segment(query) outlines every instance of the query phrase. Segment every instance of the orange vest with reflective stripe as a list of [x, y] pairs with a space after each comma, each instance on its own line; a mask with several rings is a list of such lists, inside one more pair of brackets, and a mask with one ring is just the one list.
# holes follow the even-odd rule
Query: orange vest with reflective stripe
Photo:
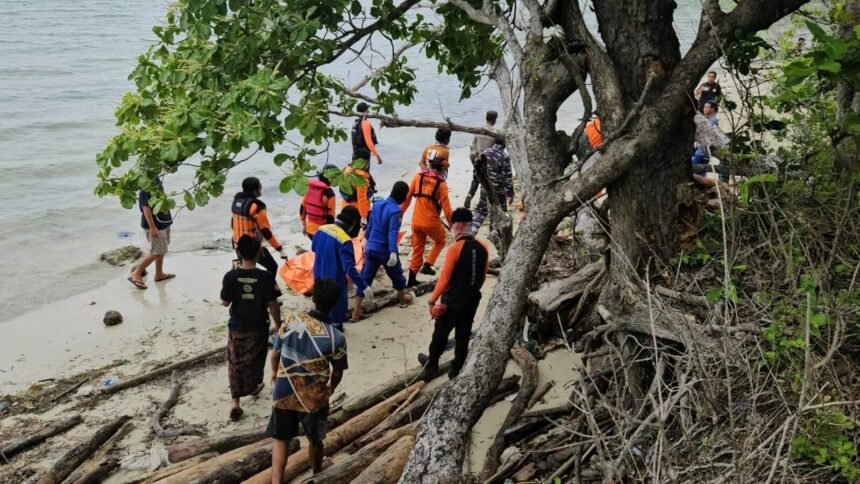
[[248, 235], [260, 239], [261, 235], [256, 220], [250, 216], [250, 212], [252, 205], [256, 204], [259, 209], [266, 206], [254, 197], [249, 198], [235, 198], [231, 208], [232, 216], [231, 225], [233, 232], [233, 244], [235, 245], [243, 235]]

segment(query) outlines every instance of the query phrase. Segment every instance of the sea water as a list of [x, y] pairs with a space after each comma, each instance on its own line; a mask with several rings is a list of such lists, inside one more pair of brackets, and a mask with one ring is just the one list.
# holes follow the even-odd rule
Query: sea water
[[[168, 3], [156, 0], [0, 0], [0, 203], [0, 323], [35, 307], [92, 288], [117, 275], [117, 270], [97, 261], [99, 253], [141, 240], [138, 209], [123, 210], [116, 198], [101, 199], [93, 195], [97, 169], [94, 157], [117, 132], [113, 112], [125, 92], [134, 88], [128, 78], [138, 56], [156, 39], [150, 28], [163, 20]], [[277, 235], [300, 231], [297, 196], [276, 191], [283, 172], [270, 162], [273, 155], [261, 154], [230, 172], [225, 196], [193, 211], [178, 210], [173, 231], [173, 250], [189, 250], [229, 237], [229, 201], [245, 176], [257, 175], [264, 183], [264, 195]], [[459, 101], [460, 91], [455, 78], [438, 74], [435, 64], [414, 47], [406, 55], [418, 69], [418, 94], [415, 104], [398, 110], [402, 117], [435, 120], [449, 117], [459, 123], [481, 126], [486, 109], [502, 110], [494, 83], [478, 89], [471, 99]], [[410, 180], [423, 147], [433, 141], [434, 129], [378, 129], [383, 165], [372, 167], [382, 194], [398, 179]], [[675, 22], [685, 50], [694, 36], [698, 19], [699, 1], [681, 1]], [[332, 70], [347, 81], [356, 82], [368, 73], [362, 62], [341, 62]], [[582, 113], [576, 98], [559, 113], [559, 129], [573, 129]], [[327, 161], [343, 167], [352, 151], [348, 142], [332, 146], [328, 156], [315, 160], [320, 166]], [[181, 190], [191, 178], [188, 172], [166, 177], [166, 190]], [[465, 147], [470, 141], [470, 135], [454, 134], [451, 147]], [[468, 163], [468, 159], [453, 159], [451, 163]], [[382, 59], [367, 59], [379, 66]]]

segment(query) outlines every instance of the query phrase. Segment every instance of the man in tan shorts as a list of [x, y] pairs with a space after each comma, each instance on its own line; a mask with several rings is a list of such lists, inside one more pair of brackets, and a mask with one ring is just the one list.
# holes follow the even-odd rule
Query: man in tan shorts
[[[176, 274], [164, 273], [163, 268], [163, 261], [170, 242], [170, 228], [173, 222], [170, 212], [164, 211], [154, 214], [149, 202], [151, 198], [151, 193], [147, 191], [141, 191], [139, 195], [139, 206], [141, 213], [141, 226], [144, 230], [149, 244], [149, 252], [134, 269], [128, 279], [134, 286], [140, 289], [148, 289], [143, 280], [147, 267], [154, 262], [156, 268], [154, 278], [155, 283], [174, 278]], [[163, 187], [160, 180], [156, 178], [154, 185], [163, 192]]]

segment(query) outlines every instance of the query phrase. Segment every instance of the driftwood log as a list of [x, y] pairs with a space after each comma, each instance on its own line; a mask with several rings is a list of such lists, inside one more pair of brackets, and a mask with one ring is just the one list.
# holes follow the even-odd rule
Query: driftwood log
[[36, 433], [11, 442], [0, 448], [0, 465], [4, 464], [15, 455], [37, 445], [54, 436], [64, 432], [80, 424], [83, 420], [80, 414], [76, 414], [60, 421], [43, 430]]
[[338, 460], [335, 464], [316, 475], [306, 480], [303, 484], [345, 484], [350, 482], [361, 473], [395, 442], [406, 435], [414, 437], [417, 433], [420, 419], [410, 424], [392, 430], [379, 439], [374, 441], [353, 454]]
[[[212, 482], [237, 482], [261, 472], [267, 473], [269, 482], [271, 478], [271, 449], [273, 441], [269, 438], [262, 441], [238, 448], [212, 459], [186, 469], [158, 482], [165, 484], [205, 483]], [[385, 418], [399, 403], [407, 398], [408, 393], [404, 390], [330, 432], [325, 442], [327, 451], [331, 441], [333, 445], [338, 439], [348, 438], [353, 435], [357, 436], [367, 431]], [[290, 456], [287, 469], [295, 468], [293, 477], [307, 468], [310, 464], [307, 447]], [[423, 383], [410, 388], [410, 393], [423, 387]], [[332, 450], [339, 449], [342, 445]], [[304, 468], [300, 461], [304, 462]]]
[[604, 268], [604, 262], [602, 258], [597, 261], [588, 264], [574, 274], [566, 278], [552, 281], [542, 286], [528, 296], [529, 303], [536, 307], [542, 312], [550, 313], [557, 311], [564, 303], [582, 295], [588, 285]]
[[215, 452], [220, 454], [241, 447], [258, 442], [266, 438], [265, 429], [255, 429], [251, 430], [245, 430], [222, 435], [191, 440], [173, 445], [167, 447], [168, 458], [171, 463], [176, 464], [200, 455]]
[[402, 437], [390, 447], [352, 482], [355, 484], [394, 484], [399, 480], [409, 455], [415, 444], [415, 439], [412, 435], [407, 435]]
[[128, 481], [128, 484], [150, 484], [166, 478], [193, 466], [219, 456], [215, 451], [207, 453], [195, 456], [174, 464], [169, 465], [166, 467]]
[[[424, 382], [419, 382], [393, 396], [345, 423], [328, 434], [324, 441], [324, 451], [326, 455], [332, 455], [356, 439], [370, 430], [381, 422], [396, 409], [397, 405], [408, 398], [411, 393], [420, 391], [424, 387]], [[304, 448], [297, 453], [289, 457], [283, 480], [288, 481], [311, 467], [311, 463], [308, 448]], [[246, 482], [250, 484], [269, 484], [272, 479], [270, 467], [250, 478]]]
[[164, 429], [161, 424], [161, 420], [165, 415], [178, 401], [181, 383], [177, 377], [176, 370], [171, 375], [172, 386], [168, 397], [159, 407], [151, 419], [150, 424], [155, 434], [160, 438], [164, 439], [177, 437], [183, 435], [203, 435], [202, 430], [191, 427], [186, 427], [168, 430]]
[[99, 482], [119, 466], [119, 458], [113, 454], [117, 444], [134, 428], [133, 422], [126, 422], [120, 429], [105, 442], [91, 458], [82, 465], [64, 481], [64, 484], [89, 484]]
[[38, 484], [57, 484], [61, 482], [71, 474], [118, 431], [131, 418], [127, 416], [122, 416], [113, 420], [99, 429], [91, 438], [79, 444], [71, 449], [57, 461], [53, 465], [50, 469], [43, 474], [38, 480]]
[[482, 479], [486, 479], [495, 474], [500, 464], [500, 458], [505, 446], [505, 430], [516, 422], [526, 408], [537, 386], [538, 373], [537, 362], [529, 351], [523, 347], [518, 345], [511, 349], [511, 355], [522, 371], [522, 379], [518, 393], [511, 406], [505, 419], [496, 434], [491, 445], [487, 451], [484, 466], [482, 472]]
[[164, 366], [110, 386], [101, 390], [100, 393], [110, 395], [126, 389], [135, 387], [148, 382], [154, 379], [171, 373], [176, 370], [187, 368], [219, 355], [223, 359], [226, 355], [226, 347], [222, 347], [216, 349], [210, 350], [184, 360]]

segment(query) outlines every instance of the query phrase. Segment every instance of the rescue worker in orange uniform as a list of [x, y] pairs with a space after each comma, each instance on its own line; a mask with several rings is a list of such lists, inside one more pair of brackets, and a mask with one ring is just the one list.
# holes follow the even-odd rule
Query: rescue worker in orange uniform
[[367, 222], [371, 207], [370, 201], [376, 192], [376, 187], [374, 179], [366, 169], [370, 163], [371, 152], [365, 148], [359, 148], [353, 154], [353, 162], [363, 159], [366, 163], [364, 169], [354, 168], [350, 165], [343, 170], [344, 173], [354, 173], [361, 176], [366, 180], [363, 186], [352, 185], [352, 193], [347, 193], [341, 189], [340, 191], [342, 199], [342, 208], [348, 206], [353, 206], [358, 210], [361, 215], [364, 226]]
[[312, 239], [320, 226], [328, 224], [334, 223], [336, 211], [336, 198], [328, 180], [324, 175], [325, 171], [331, 168], [337, 168], [331, 165], [325, 165], [322, 170], [318, 175], [317, 179], [310, 180], [308, 184], [308, 189], [301, 202], [300, 209], [300, 216], [303, 226], [303, 234]]
[[601, 121], [596, 112], [595, 115], [586, 125], [584, 131], [592, 150], [602, 147], [603, 142], [603, 138], [602, 134]]
[[[354, 153], [362, 148], [369, 150], [378, 159], [377, 164], [382, 164], [383, 161], [376, 147], [378, 141], [375, 131], [367, 117], [369, 109], [369, 105], [364, 102], [359, 102], [356, 108], [359, 115], [355, 122], [351, 131], [351, 139]], [[370, 164], [368, 161], [367, 170], [370, 171]]]
[[[429, 161], [429, 170], [416, 174], [411, 183], [407, 197], [401, 207], [404, 214], [409, 207], [414, 196], [416, 200], [411, 224], [412, 230], [412, 254], [409, 266], [409, 278], [406, 287], [411, 287], [417, 284], [417, 274], [419, 270], [422, 274], [435, 275], [434, 265], [446, 242], [446, 230], [440, 217], [440, 212], [444, 212], [445, 219], [451, 224], [453, 212], [449, 198], [448, 187], [446, 182], [447, 172], [444, 159], [434, 158]], [[425, 262], [423, 257], [428, 236], [433, 240], [433, 246]]]
[[[266, 240], [271, 247], [278, 252], [284, 261], [288, 258], [286, 250], [279, 242], [273, 233], [267, 214], [266, 206], [259, 198], [262, 192], [262, 186], [260, 180], [254, 176], [243, 179], [242, 186], [242, 192], [236, 193], [231, 207], [232, 217], [231, 222], [232, 234], [232, 243], [240, 259], [242, 258], [237, 249], [239, 239], [245, 234], [260, 240]], [[265, 247], [261, 247], [258, 263], [274, 276], [277, 276], [277, 263]]]
[[428, 161], [437, 158], [441, 158], [446, 169], [449, 167], [449, 150], [448, 146], [451, 138], [451, 130], [444, 128], [438, 128], [435, 135], [436, 142], [426, 146], [419, 161], [419, 166], [421, 171], [429, 171]]

